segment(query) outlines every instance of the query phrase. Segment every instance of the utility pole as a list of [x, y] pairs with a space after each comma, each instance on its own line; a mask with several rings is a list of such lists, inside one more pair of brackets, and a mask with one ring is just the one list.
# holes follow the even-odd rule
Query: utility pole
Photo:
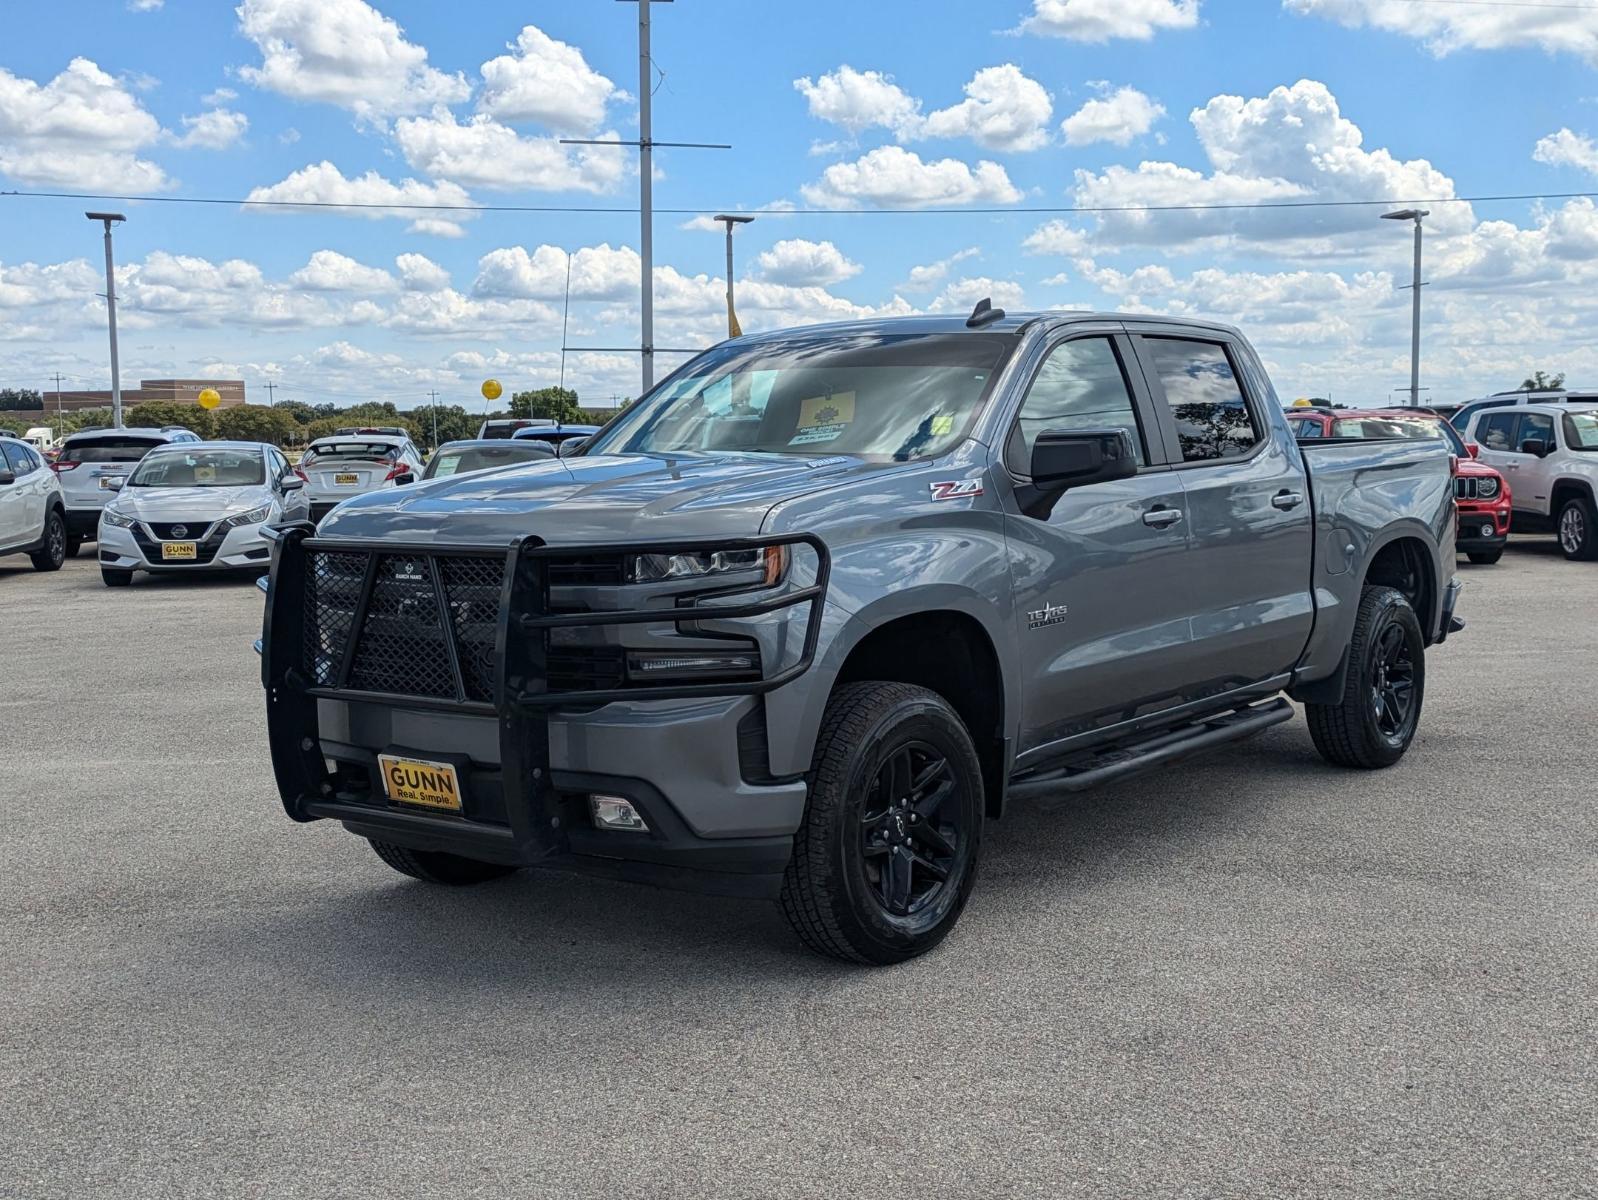
[[278, 385], [273, 380], [267, 380], [263, 385], [268, 392], [269, 398], [269, 406], [275, 405], [275, 390]]
[[60, 372], [56, 372], [54, 377], [56, 386], [57, 414], [57, 423], [56, 432], [57, 436], [61, 436], [60, 432], [62, 421], [63, 406], [61, 392], [61, 382], [63, 377]]
[[1410, 407], [1419, 408], [1420, 333], [1421, 329], [1422, 251], [1423, 235], [1423, 219], [1430, 215], [1429, 210], [1407, 209], [1401, 211], [1383, 214], [1381, 219], [1396, 220], [1412, 220], [1414, 224], [1414, 258], [1412, 292], [1412, 340], [1410, 398]]
[[726, 231], [726, 288], [729, 337], [735, 338], [741, 336], [741, 328], [736, 317], [734, 298], [734, 270], [733, 233], [735, 225], [751, 223], [755, 217], [744, 215], [719, 214], [713, 219], [724, 223]]
[[572, 266], [573, 255], [568, 251], [567, 255], [565, 293], [563, 315], [559, 387], [564, 391], [564, 377], [566, 358]]
[[[639, 98], [640, 134], [636, 141], [609, 139], [560, 139], [563, 145], [635, 145], [639, 149], [640, 199], [641, 317], [641, 335], [642, 381], [644, 393], [652, 388], [654, 379], [654, 356], [660, 348], [654, 345], [653, 296], [653, 199], [652, 154], [655, 147], [731, 149], [731, 145], [719, 144], [655, 141], [652, 135], [653, 64], [650, 45], [651, 23], [650, 3], [670, 3], [674, 0], [618, 0], [638, 4]], [[584, 352], [617, 352], [616, 348], [580, 348]], [[698, 353], [694, 351], [664, 350], [668, 353]]]
[[104, 239], [111, 370], [112, 381], [113, 427], [120, 429], [123, 425], [117, 335], [112, 226], [127, 220], [123, 214], [90, 212], [85, 214], [88, 219], [102, 222], [104, 226]]
[[433, 447], [436, 451], [439, 443], [438, 433], [437, 390], [430, 390], [428, 394], [431, 402], [432, 412], [433, 436]]

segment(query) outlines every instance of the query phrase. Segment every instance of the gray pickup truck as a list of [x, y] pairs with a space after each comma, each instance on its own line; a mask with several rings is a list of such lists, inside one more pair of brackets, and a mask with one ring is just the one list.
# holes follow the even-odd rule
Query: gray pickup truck
[[736, 339], [697, 356], [568, 456], [353, 498], [320, 523], [277, 529], [262, 650], [271, 752], [283, 804], [296, 821], [339, 820], [401, 873], [441, 884], [477, 883], [529, 865], [775, 899], [812, 949], [859, 963], [893, 963], [927, 951], [952, 928], [973, 889], [984, 822], [1027, 797], [1091, 787], [1255, 734], [1304, 708], [1315, 746], [1339, 767], [1386, 767], [1405, 754], [1422, 711], [1426, 649], [1457, 629], [1452, 462], [1441, 441], [1295, 442], [1259, 358], [1237, 330], [1210, 323], [1078, 313], [1009, 316], [984, 304], [972, 315], [839, 324]]

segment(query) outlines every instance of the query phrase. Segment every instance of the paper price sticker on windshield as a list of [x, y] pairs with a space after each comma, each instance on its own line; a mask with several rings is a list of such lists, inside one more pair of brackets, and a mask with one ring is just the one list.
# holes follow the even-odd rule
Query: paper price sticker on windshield
[[808, 398], [801, 401], [798, 426], [794, 437], [790, 439], [789, 445], [803, 445], [830, 442], [843, 434], [855, 417], [855, 393], [851, 391]]
[[194, 474], [196, 483], [200, 485], [210, 485], [215, 483], [216, 475], [216, 467], [209, 465], [199, 465], [195, 467]]
[[954, 416], [947, 414], [940, 414], [932, 418], [930, 429], [931, 435], [937, 437], [946, 436], [952, 432], [954, 425]]

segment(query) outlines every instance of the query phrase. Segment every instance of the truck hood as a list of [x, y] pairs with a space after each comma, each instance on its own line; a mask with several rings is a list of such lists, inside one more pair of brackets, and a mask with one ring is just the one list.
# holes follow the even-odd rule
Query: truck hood
[[775, 504], [881, 467], [847, 456], [817, 458], [791, 454], [686, 454], [602, 455], [534, 461], [511, 467], [381, 491], [346, 501], [322, 520], [319, 533], [331, 537], [386, 537], [424, 544], [506, 544], [530, 533], [556, 545], [705, 537], [742, 537], [758, 533], [768, 512]]

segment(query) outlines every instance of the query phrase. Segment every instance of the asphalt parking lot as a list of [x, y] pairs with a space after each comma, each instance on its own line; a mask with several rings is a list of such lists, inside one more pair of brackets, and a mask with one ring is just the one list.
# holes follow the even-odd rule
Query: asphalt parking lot
[[1026, 805], [988, 833], [981, 881], [963, 923], [938, 952], [902, 968], [869, 972], [810, 957], [771, 907], [541, 873], [451, 892], [402, 879], [335, 825], [293, 826], [279, 808], [266, 753], [255, 655], [262, 599], [248, 582], [137, 581], [131, 590], [102, 588], [91, 551], [51, 577], [0, 559], [0, 606], [8, 639], [0, 658], [0, 942], [0, 1195], [21, 1197], [786, 1196], [1582, 1196], [1598, 1189], [1598, 811], [1597, 569], [1561, 560], [1550, 539], [1526, 539], [1493, 568], [1462, 567], [1468, 632], [1431, 656], [1423, 729], [1409, 757], [1385, 774], [1344, 773], [1322, 765], [1300, 720], [1219, 757], [1073, 799]]

